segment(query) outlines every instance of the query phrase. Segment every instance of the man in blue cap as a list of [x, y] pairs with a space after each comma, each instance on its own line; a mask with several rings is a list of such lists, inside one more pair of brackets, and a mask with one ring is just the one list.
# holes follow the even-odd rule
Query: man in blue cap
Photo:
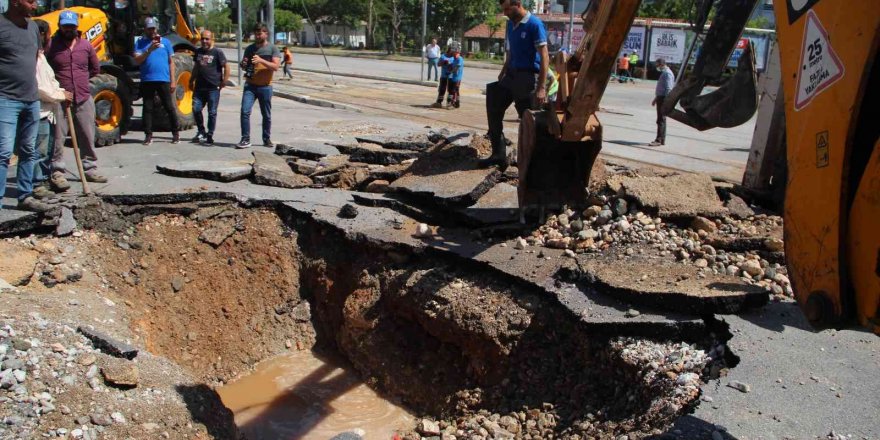
[[484, 168], [496, 165], [503, 168], [507, 166], [506, 144], [503, 133], [503, 119], [505, 113], [513, 102], [519, 113], [528, 108], [535, 108], [544, 104], [547, 100], [546, 81], [549, 65], [546, 30], [542, 21], [524, 8], [521, 0], [498, 0], [503, 12], [508, 18], [506, 33], [506, 46], [507, 56], [498, 81], [487, 85], [486, 94], [487, 117], [489, 128], [489, 139], [492, 145], [492, 153], [490, 157], [480, 161], [479, 166]]
[[[70, 10], [63, 10], [59, 16], [59, 29], [52, 38], [44, 53], [47, 60], [54, 71], [56, 78], [63, 89], [72, 94], [72, 100], [64, 105], [70, 108], [85, 175], [86, 181], [98, 183], [107, 183], [107, 178], [97, 173], [97, 157], [94, 146], [95, 142], [95, 129], [96, 109], [91, 95], [89, 79], [100, 73], [100, 64], [95, 50], [91, 43], [82, 37], [78, 29], [78, 14]], [[70, 186], [65, 177], [66, 168], [62, 153], [65, 139], [68, 135], [69, 125], [66, 112], [62, 112], [62, 116], [56, 125], [54, 147], [56, 152], [51, 163], [53, 171], [49, 181], [52, 188], [60, 192], [67, 190]]]
[[157, 31], [157, 20], [152, 17], [147, 17], [144, 22], [144, 35], [137, 40], [135, 46], [135, 62], [140, 65], [141, 84], [140, 90], [143, 101], [143, 127], [145, 134], [144, 145], [150, 145], [152, 141], [152, 136], [154, 97], [158, 97], [171, 122], [172, 144], [179, 144], [179, 125], [175, 102], [171, 94], [177, 89], [176, 76], [173, 59], [174, 52], [170, 41], [160, 36]]
[[0, 15], [0, 94], [0, 208], [5, 193], [8, 168], [13, 151], [17, 146], [19, 153], [19, 160], [16, 174], [18, 194], [18, 208], [35, 211], [48, 211], [51, 207], [32, 196], [34, 168], [41, 157], [35, 147], [40, 119], [40, 106], [36, 75], [36, 66], [39, 47], [39, 33], [37, 25], [29, 18], [37, 8], [36, 0], [11, 0], [7, 11]]

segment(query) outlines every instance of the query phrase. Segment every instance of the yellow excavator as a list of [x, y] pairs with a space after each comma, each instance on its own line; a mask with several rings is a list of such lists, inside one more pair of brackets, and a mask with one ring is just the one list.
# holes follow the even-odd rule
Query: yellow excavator
[[[786, 261], [796, 298], [811, 324], [818, 328], [843, 327], [855, 321], [880, 335], [880, 131], [877, 116], [870, 117], [870, 106], [880, 102], [880, 67], [877, 63], [880, 40], [880, 9], [877, 0], [778, 0], [774, 3], [784, 99], [786, 173], [784, 211]], [[576, 203], [583, 200], [593, 163], [601, 148], [602, 126], [595, 114], [618, 54], [642, 0], [592, 0], [583, 14], [585, 37], [569, 59], [562, 53], [553, 60], [561, 79], [556, 108], [525, 112], [520, 125], [518, 150], [520, 206]], [[759, 105], [753, 50], [748, 46], [741, 56], [736, 72], [721, 87], [707, 92], [704, 86], [718, 82], [758, 0], [696, 0], [695, 29], [702, 30], [715, 9], [700, 52], [689, 75], [681, 78], [661, 108], [669, 117], [699, 130], [740, 125], [751, 119]]]
[[[49, 0], [51, 11], [35, 18], [48, 22], [52, 34], [57, 30], [60, 12], [66, 8], [79, 14], [79, 31], [94, 47], [101, 62], [101, 74], [91, 79], [91, 90], [96, 108], [96, 147], [115, 144], [129, 128], [133, 110], [133, 103], [139, 99], [139, 71], [133, 55], [135, 39], [143, 33], [144, 18], [151, 16], [158, 19], [160, 33], [172, 43], [175, 54], [173, 58], [178, 86], [175, 93], [177, 114], [181, 129], [188, 129], [194, 125], [191, 100], [192, 92], [189, 87], [193, 67], [192, 56], [198, 36], [188, 18], [186, 0], [73, 0], [57, 2]], [[158, 129], [171, 127], [161, 105], [156, 105], [156, 125]]]

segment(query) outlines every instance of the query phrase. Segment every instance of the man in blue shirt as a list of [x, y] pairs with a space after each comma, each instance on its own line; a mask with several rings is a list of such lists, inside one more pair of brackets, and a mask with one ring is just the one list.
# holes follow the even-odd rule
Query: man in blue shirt
[[160, 36], [157, 31], [157, 19], [148, 16], [145, 20], [145, 28], [144, 35], [137, 40], [135, 46], [135, 61], [140, 67], [140, 89], [143, 102], [143, 112], [142, 116], [145, 135], [144, 145], [150, 145], [152, 141], [152, 134], [154, 99], [157, 95], [162, 105], [168, 115], [172, 132], [172, 144], [179, 144], [179, 126], [175, 102], [171, 97], [176, 88], [176, 75], [172, 58], [174, 53], [172, 45], [170, 41]]
[[656, 63], [657, 70], [660, 74], [655, 91], [655, 97], [652, 102], [652, 106], [656, 106], [657, 120], [657, 136], [654, 141], [648, 144], [650, 146], [658, 146], [665, 145], [666, 129], [666, 115], [662, 113], [662, 107], [666, 96], [670, 93], [674, 86], [675, 80], [674, 75], [671, 70], [666, 64], [664, 58], [657, 58]]
[[440, 57], [438, 64], [442, 69], [438, 90], [438, 96], [436, 102], [431, 106], [435, 108], [442, 108], [443, 95], [447, 95], [447, 107], [459, 108], [459, 90], [461, 81], [463, 77], [463, 71], [464, 61], [460, 54], [460, 43], [454, 41], [449, 47], [446, 53]]
[[487, 85], [486, 95], [487, 115], [492, 153], [490, 157], [480, 161], [479, 166], [484, 168], [495, 165], [503, 168], [507, 166], [506, 148], [503, 132], [503, 120], [505, 112], [514, 102], [518, 112], [543, 105], [547, 100], [546, 83], [549, 61], [546, 30], [541, 20], [527, 11], [522, 5], [522, 0], [499, 0], [504, 15], [508, 17], [506, 47], [506, 60], [499, 77], [499, 81]]

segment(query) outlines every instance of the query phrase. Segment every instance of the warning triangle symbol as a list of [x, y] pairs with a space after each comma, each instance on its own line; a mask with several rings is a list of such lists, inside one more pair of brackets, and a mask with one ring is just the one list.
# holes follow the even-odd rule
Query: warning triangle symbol
[[795, 110], [801, 110], [816, 96], [844, 76], [844, 67], [830, 43], [827, 33], [814, 12], [810, 10], [807, 14], [800, 63], [800, 68], [796, 90]]

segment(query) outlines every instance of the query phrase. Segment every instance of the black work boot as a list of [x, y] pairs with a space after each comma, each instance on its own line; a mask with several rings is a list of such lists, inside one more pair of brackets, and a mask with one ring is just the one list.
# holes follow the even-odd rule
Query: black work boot
[[506, 150], [506, 147], [503, 135], [496, 139], [491, 139], [492, 143], [492, 153], [487, 159], [481, 159], [478, 163], [478, 168], [488, 168], [492, 166], [497, 166], [502, 170], [506, 169], [508, 165]]

